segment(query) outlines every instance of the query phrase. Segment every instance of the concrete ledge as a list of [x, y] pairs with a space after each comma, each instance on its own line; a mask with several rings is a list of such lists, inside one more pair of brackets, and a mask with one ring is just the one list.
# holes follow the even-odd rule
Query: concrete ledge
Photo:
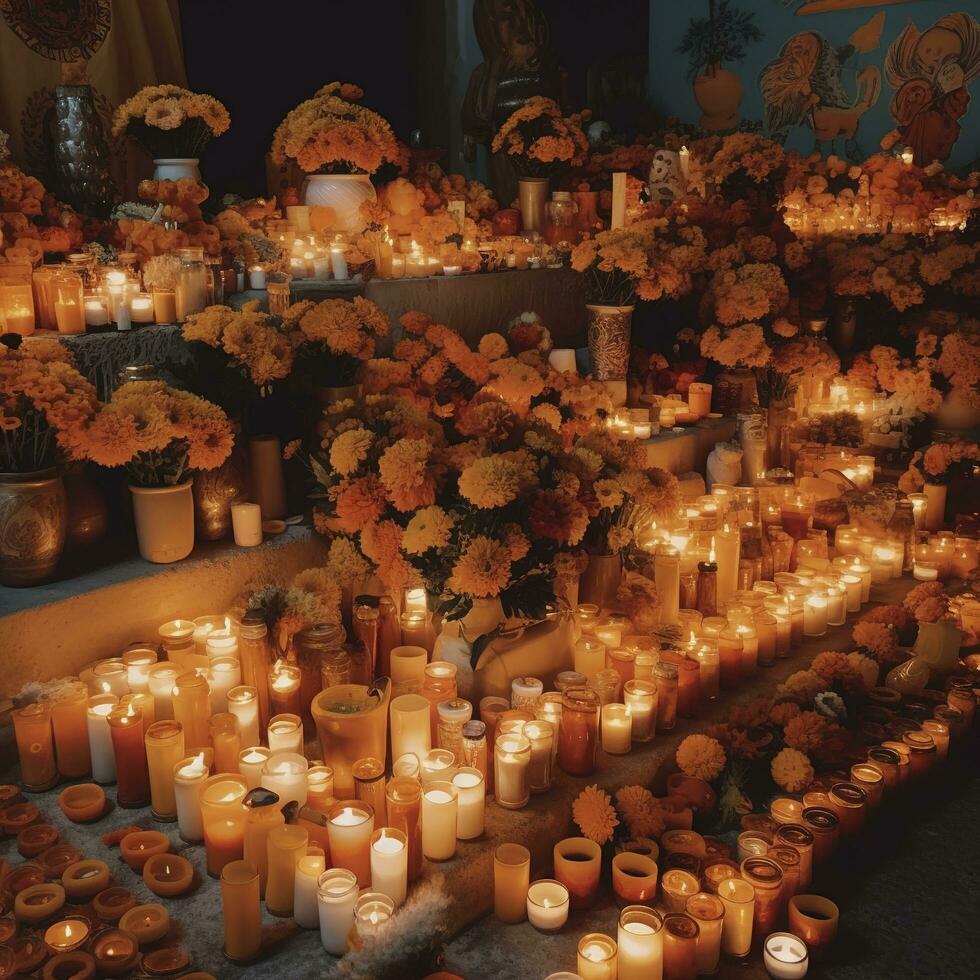
[[288, 579], [298, 571], [323, 562], [326, 551], [323, 539], [308, 527], [290, 527], [281, 535], [267, 539], [259, 548], [239, 548], [229, 542], [200, 544], [188, 559], [169, 565], [155, 565], [136, 557], [67, 579], [29, 589], [0, 588], [0, 696], [9, 697], [31, 681], [45, 680], [75, 673], [93, 659], [118, 656], [127, 645], [139, 639], [155, 639], [159, 625], [168, 620], [224, 612], [248, 585], [278, 579]]

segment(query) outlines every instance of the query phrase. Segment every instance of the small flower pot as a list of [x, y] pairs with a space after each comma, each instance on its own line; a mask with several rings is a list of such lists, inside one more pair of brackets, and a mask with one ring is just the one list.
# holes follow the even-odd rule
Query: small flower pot
[[155, 488], [130, 486], [133, 502], [133, 510], [140, 555], [147, 561], [164, 564], [178, 561], [188, 556], [194, 547], [194, 506], [192, 490], [192, 480], [188, 479], [176, 486]]

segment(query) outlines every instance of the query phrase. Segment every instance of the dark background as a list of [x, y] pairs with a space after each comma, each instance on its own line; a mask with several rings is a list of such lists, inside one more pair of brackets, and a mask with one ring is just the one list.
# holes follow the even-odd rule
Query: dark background
[[[425, 145], [447, 147], [458, 124], [460, 105], [450, 104], [445, 73], [458, 57], [447, 39], [446, 22], [457, 16], [472, 24], [471, 0], [232, 0], [182, 0], [180, 7], [186, 70], [190, 89], [214, 95], [226, 105], [232, 117], [231, 130], [207, 148], [202, 162], [214, 195], [230, 191], [249, 196], [265, 193], [265, 155], [275, 128], [289, 110], [332, 80], [355, 82], [365, 90], [364, 104], [386, 116], [400, 138], [407, 141], [412, 129], [422, 129]], [[649, 0], [537, 0], [550, 23], [553, 46], [567, 72], [570, 107], [579, 109], [586, 101], [586, 70], [592, 65], [627, 55], [645, 57], [648, 41]], [[474, 64], [462, 64], [464, 85]]]

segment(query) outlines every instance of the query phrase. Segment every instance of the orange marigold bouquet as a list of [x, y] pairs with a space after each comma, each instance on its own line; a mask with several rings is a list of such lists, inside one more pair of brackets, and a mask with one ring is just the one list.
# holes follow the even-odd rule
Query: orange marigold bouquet
[[973, 441], [956, 440], [952, 442], [934, 442], [922, 450], [916, 451], [911, 457], [908, 470], [899, 478], [899, 488], [906, 493], [919, 492], [925, 483], [936, 484], [947, 484], [955, 475], [973, 470], [980, 461], [980, 446]]
[[127, 135], [136, 142], [153, 158], [197, 158], [209, 141], [227, 131], [230, 125], [230, 116], [224, 105], [212, 96], [194, 93], [179, 86], [166, 84], [145, 87], [118, 107], [114, 115], [112, 130], [114, 136]]
[[69, 352], [56, 340], [32, 340], [15, 346], [0, 342], [0, 472], [22, 473], [48, 469], [65, 460], [80, 460], [86, 458], [86, 428], [95, 417], [98, 407], [95, 389], [77, 370]]
[[276, 130], [272, 140], [271, 153], [274, 163], [281, 165], [293, 159], [305, 173], [336, 174], [373, 174], [385, 163], [402, 163], [403, 152], [388, 122], [380, 114], [356, 104], [363, 96], [363, 90], [352, 84], [333, 82], [322, 88], [311, 98], [290, 111]]
[[133, 381], [120, 386], [85, 430], [84, 449], [91, 460], [106, 467], [124, 467], [131, 485], [139, 487], [175, 486], [186, 480], [191, 471], [215, 469], [227, 459], [233, 447], [233, 432], [227, 416], [219, 407], [194, 394], [173, 388], [161, 381]]
[[582, 128], [583, 114], [563, 115], [561, 108], [554, 100], [540, 96], [532, 98], [510, 115], [494, 136], [491, 146], [493, 152], [507, 154], [522, 177], [550, 177], [568, 168], [582, 163], [588, 148], [588, 140]]
[[298, 326], [300, 337], [300, 357], [311, 364], [315, 382], [328, 387], [345, 387], [357, 383], [362, 366], [374, 356], [377, 339], [389, 335], [389, 323], [387, 315], [373, 302], [362, 297], [356, 297], [352, 300], [330, 299], [315, 303], [307, 301], [296, 304], [290, 309], [290, 317]]

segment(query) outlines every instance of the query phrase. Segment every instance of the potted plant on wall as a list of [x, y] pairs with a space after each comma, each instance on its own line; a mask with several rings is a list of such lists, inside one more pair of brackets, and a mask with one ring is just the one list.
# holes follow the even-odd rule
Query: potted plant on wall
[[761, 39], [761, 33], [754, 23], [754, 13], [742, 11], [732, 6], [729, 0], [708, 0], [708, 17], [692, 18], [677, 51], [689, 56], [694, 95], [702, 113], [700, 124], [704, 130], [720, 131], [737, 129], [739, 119], [739, 111], [745, 88], [737, 75], [722, 65], [744, 61], [746, 44]]

